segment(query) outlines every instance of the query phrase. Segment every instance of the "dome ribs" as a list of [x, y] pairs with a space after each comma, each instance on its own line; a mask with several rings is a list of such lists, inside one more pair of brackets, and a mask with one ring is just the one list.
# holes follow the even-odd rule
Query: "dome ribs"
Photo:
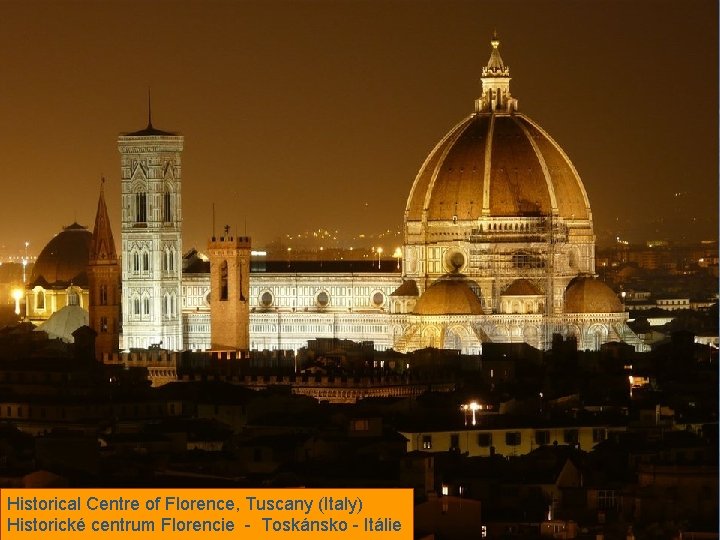
[[558, 214], [565, 219], [590, 219], [589, 204], [585, 190], [577, 173], [569, 159], [559, 148], [553, 139], [533, 122], [525, 117], [519, 117], [518, 120], [528, 132], [533, 139], [544, 159], [547, 166], [557, 202]]
[[490, 216], [499, 216], [548, 215], [551, 211], [551, 203], [544, 172], [533, 147], [520, 126], [515, 123], [513, 116], [496, 115], [492, 151], [492, 164], [490, 186]]
[[445, 151], [443, 161], [438, 164], [434, 180], [429, 189], [426, 208], [428, 220], [442, 221], [475, 219], [480, 216], [485, 167], [484, 160], [484, 153], [477, 150], [485, 147], [489, 117], [475, 117], [462, 131]]
[[454, 126], [434, 148], [428, 156], [419, 171], [413, 183], [408, 199], [406, 207], [406, 220], [415, 221], [422, 221], [428, 189], [435, 177], [438, 164], [455, 138], [457, 133], [462, 130], [471, 118], [466, 118]]

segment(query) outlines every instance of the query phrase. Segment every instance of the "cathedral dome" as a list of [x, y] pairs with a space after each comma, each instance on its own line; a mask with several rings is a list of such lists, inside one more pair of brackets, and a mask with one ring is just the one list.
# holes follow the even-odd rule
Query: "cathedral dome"
[[590, 208], [581, 180], [569, 159], [558, 145], [533, 121], [523, 114], [474, 113], [454, 127], [431, 152], [416, 177], [407, 202], [406, 221], [453, 221], [476, 220], [481, 217], [525, 217], [554, 215], [568, 219], [590, 219]]
[[89, 253], [92, 234], [88, 229], [74, 222], [58, 234], [43, 248], [35, 263], [30, 280], [31, 287], [36, 285], [65, 287], [71, 284], [82, 286], [87, 286], [87, 267], [89, 259]]
[[476, 102], [476, 111], [452, 128], [431, 151], [416, 177], [407, 201], [405, 222], [453, 222], [474, 221], [480, 218], [554, 216], [572, 220], [591, 220], [588, 198], [579, 175], [563, 150], [537, 123], [517, 111], [517, 102], [509, 93], [509, 68], [503, 64], [498, 51], [499, 41], [494, 37], [492, 55], [482, 75], [482, 96]]
[[602, 282], [596, 279], [588, 277], [577, 277], [571, 281], [567, 288], [565, 293], [564, 310], [567, 313], [620, 313], [624, 311], [621, 303], [612, 289]]
[[416, 303], [413, 313], [420, 315], [479, 315], [483, 313], [482, 306], [479, 298], [462, 276], [455, 274], [437, 281], [425, 290]]

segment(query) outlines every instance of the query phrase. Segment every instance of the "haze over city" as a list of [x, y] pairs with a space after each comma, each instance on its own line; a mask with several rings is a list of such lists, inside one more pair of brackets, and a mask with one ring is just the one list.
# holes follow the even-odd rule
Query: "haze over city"
[[591, 203], [599, 243], [619, 237], [632, 241], [661, 238], [677, 241], [718, 238], [717, 125], [717, 3], [708, 1], [512, 2], [502, 4], [455, 2], [4, 2], [0, 21], [0, 112], [3, 122], [0, 168], [5, 202], [0, 220], [0, 244], [8, 251], [20, 251], [27, 240], [36, 252], [65, 224], [92, 224], [101, 176], [105, 176], [109, 216], [119, 231], [119, 133], [140, 129], [147, 124], [147, 90], [152, 89], [153, 125], [186, 136], [183, 157], [184, 247], [204, 247], [211, 230], [211, 206], [215, 202], [218, 222], [247, 230], [259, 247], [278, 237], [322, 229], [338, 232], [339, 242], [351, 243], [357, 236], [400, 230], [408, 192], [422, 162], [438, 139], [471, 111], [480, 91], [480, 69], [487, 62], [489, 37], [498, 30], [503, 58], [512, 69], [513, 91], [521, 111], [540, 123], [568, 154], [582, 177]]

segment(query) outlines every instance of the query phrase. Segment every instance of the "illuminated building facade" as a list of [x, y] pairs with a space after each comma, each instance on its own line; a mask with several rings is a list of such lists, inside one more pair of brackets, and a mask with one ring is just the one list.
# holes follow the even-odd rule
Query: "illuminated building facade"
[[[228, 343], [215, 341], [210, 305], [223, 292], [220, 274], [211, 276], [208, 258], [193, 251], [181, 259], [181, 166], [182, 136], [148, 127], [119, 137], [122, 178], [122, 348], [210, 349], [213, 344], [232, 348], [247, 343], [250, 349], [299, 349], [311, 338], [333, 338], [374, 342], [376, 347], [409, 351], [427, 347], [458, 349], [466, 353], [480, 353], [483, 343], [524, 342], [543, 349], [550, 347], [553, 334], [576, 337], [580, 349], [597, 349], [607, 341], [625, 341], [641, 349], [642, 345], [626, 324], [627, 315], [613, 291], [594, 277], [595, 238], [590, 203], [579, 175], [564, 151], [537, 123], [518, 111], [518, 101], [510, 94], [510, 71], [500, 56], [498, 39], [492, 38], [490, 59], [482, 71], [482, 90], [471, 114], [451, 129], [428, 155], [411, 187], [404, 214], [403, 273], [371, 271], [361, 266], [304, 271], [282, 264], [251, 270], [246, 288], [232, 292], [235, 309], [229, 325], [245, 326], [245, 309], [249, 317], [249, 336], [225, 326], [223, 336], [235, 335]], [[37, 306], [44, 283], [35, 279], [27, 293], [28, 306]], [[228, 261], [227, 283], [245, 283], [248, 274], [232, 275]], [[237, 255], [247, 256], [249, 243], [233, 247]], [[219, 247], [211, 242], [210, 254], [220, 265]], [[35, 268], [44, 268], [42, 254]]]
[[[379, 349], [392, 347], [404, 351], [428, 347], [459, 349], [467, 353], [479, 353], [484, 342], [525, 342], [539, 348], [549, 348], [554, 333], [575, 336], [581, 349], [597, 349], [606, 341], [627, 341], [640, 348], [638, 339], [625, 324], [626, 315], [614, 291], [594, 278], [595, 239], [589, 200], [577, 171], [559, 145], [536, 123], [518, 111], [518, 101], [510, 94], [510, 71], [500, 56], [498, 39], [493, 38], [490, 59], [482, 71], [482, 93], [475, 103], [475, 111], [450, 130], [427, 157], [411, 188], [406, 207], [403, 273], [301, 272], [279, 269], [250, 274], [250, 346], [259, 349], [298, 349], [311, 337], [333, 337], [358, 341], [372, 340]], [[185, 335], [191, 348], [208, 348], [206, 296], [211, 284], [197, 272], [184, 290], [186, 328], [196, 330]]]
[[148, 126], [142, 130], [121, 135], [118, 139], [118, 146], [121, 157], [122, 224], [121, 228], [122, 248], [122, 347], [127, 349], [157, 346], [173, 350], [183, 349], [183, 339], [181, 315], [181, 262], [182, 248], [181, 181], [182, 177], [181, 160], [184, 139], [181, 135], [155, 129], [149, 117]]

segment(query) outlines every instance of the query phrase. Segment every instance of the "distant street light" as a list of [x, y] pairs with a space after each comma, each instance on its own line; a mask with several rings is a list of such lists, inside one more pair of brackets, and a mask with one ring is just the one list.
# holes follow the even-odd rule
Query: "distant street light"
[[25, 286], [26, 282], [26, 268], [28, 261], [28, 252], [29, 242], [25, 240], [25, 252], [24, 256], [22, 260], [23, 274], [23, 283]]
[[376, 251], [377, 251], [378, 257], [378, 269], [380, 269], [381, 265], [381, 256], [383, 252], [383, 248], [382, 247], [378, 247]]
[[400, 247], [397, 247], [394, 252], [393, 255], [397, 260], [397, 268], [399, 271], [400, 267], [400, 261], [402, 257], [402, 251]]

